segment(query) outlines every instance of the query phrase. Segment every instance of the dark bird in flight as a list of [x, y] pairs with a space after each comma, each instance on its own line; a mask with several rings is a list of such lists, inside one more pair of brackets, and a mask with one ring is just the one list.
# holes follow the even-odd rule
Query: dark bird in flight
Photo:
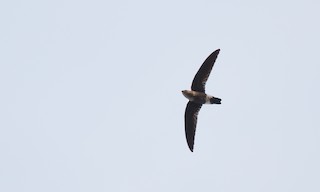
[[219, 53], [220, 49], [218, 49], [208, 56], [208, 58], [204, 62], [196, 74], [194, 78], [192, 83], [191, 90], [183, 90], [182, 93], [189, 101], [187, 104], [185, 112], [185, 129], [186, 139], [190, 150], [193, 152], [195, 134], [197, 121], [197, 117], [202, 104], [221, 104], [221, 99], [207, 94], [205, 92], [205, 85], [207, 81], [213, 66]]

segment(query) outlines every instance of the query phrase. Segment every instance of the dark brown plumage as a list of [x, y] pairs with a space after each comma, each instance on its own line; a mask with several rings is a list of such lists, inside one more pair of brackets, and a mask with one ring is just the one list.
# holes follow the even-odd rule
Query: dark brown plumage
[[215, 62], [220, 51], [220, 49], [217, 49], [217, 50], [210, 54], [204, 62], [196, 74], [193, 80], [191, 88], [193, 91], [204, 92], [205, 92], [205, 85], [207, 81], [212, 69]]
[[220, 49], [218, 49], [208, 56], [208, 57], [204, 62], [196, 74], [193, 80], [191, 87], [192, 91], [184, 90], [182, 92], [185, 97], [189, 99], [189, 101], [186, 107], [185, 114], [185, 134], [189, 149], [193, 152], [195, 134], [198, 114], [203, 104], [221, 104], [221, 99], [205, 94], [205, 85], [207, 81], [213, 66], [216, 60], [219, 53]]
[[193, 152], [194, 140], [196, 128], [198, 114], [202, 106], [202, 104], [200, 104], [193, 102], [189, 101], [187, 104], [186, 110], [185, 113], [185, 131], [187, 142], [188, 145], [190, 150]]

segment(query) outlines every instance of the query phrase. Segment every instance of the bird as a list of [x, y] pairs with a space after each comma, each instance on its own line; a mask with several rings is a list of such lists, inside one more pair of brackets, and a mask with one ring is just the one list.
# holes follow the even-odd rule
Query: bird
[[191, 86], [191, 90], [182, 90], [182, 94], [189, 100], [186, 106], [184, 118], [185, 120], [185, 134], [187, 142], [189, 148], [193, 153], [196, 127], [197, 124], [198, 114], [203, 104], [221, 104], [221, 99], [210, 95], [206, 94], [205, 90], [205, 86], [214, 64], [221, 49], [217, 49], [208, 56], [199, 69], [194, 78]]

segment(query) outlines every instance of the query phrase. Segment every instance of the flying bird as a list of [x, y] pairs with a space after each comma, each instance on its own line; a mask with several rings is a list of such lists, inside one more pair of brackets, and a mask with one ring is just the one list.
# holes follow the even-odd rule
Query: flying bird
[[221, 99], [207, 94], [205, 92], [205, 85], [207, 81], [213, 66], [215, 62], [220, 51], [218, 48], [217, 50], [210, 54], [204, 62], [196, 74], [194, 78], [191, 86], [191, 90], [183, 90], [182, 93], [189, 101], [187, 104], [185, 112], [185, 133], [187, 142], [189, 149], [193, 152], [195, 133], [196, 129], [197, 119], [199, 111], [203, 104], [221, 104]]

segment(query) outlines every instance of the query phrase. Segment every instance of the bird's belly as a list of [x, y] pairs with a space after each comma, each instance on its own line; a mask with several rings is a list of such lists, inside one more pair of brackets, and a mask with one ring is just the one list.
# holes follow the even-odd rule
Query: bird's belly
[[203, 104], [210, 104], [210, 98], [212, 98], [212, 96], [206, 94], [201, 92], [193, 91], [187, 91], [183, 93], [184, 96], [191, 101], [196, 103]]

